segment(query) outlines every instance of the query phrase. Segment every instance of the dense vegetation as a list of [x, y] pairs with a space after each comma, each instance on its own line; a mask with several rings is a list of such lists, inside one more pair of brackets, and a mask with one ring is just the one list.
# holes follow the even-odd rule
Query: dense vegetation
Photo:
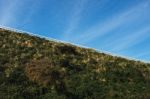
[[46, 39], [33, 36], [26, 34], [16, 33], [10, 30], [0, 29], [0, 99], [105, 99], [121, 99], [119, 98], [128, 99], [150, 99], [150, 65], [142, 62], [130, 60], [124, 58], [112, 56], [102, 53], [97, 52], [91, 49], [82, 48], [68, 44], [46, 40]]

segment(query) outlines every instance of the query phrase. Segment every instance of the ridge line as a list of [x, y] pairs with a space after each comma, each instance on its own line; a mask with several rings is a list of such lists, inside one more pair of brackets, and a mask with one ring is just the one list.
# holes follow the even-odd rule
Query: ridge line
[[25, 33], [30, 35], [35, 36], [42, 38], [46, 38], [45, 39], [57, 42], [61, 42], [62, 43], [74, 45], [82, 48], [91, 49], [96, 51], [97, 52], [101, 53], [105, 53], [105, 54], [117, 57], [124, 58], [129, 60], [138, 61], [146, 63], [150, 63], [150, 61], [146, 61], [144, 60], [138, 59], [131, 57], [120, 55], [112, 53], [108, 51], [101, 50], [94, 48], [89, 47], [78, 44], [73, 43], [69, 42], [56, 39], [49, 37], [48, 37], [34, 33], [33, 33], [26, 31], [14, 28], [13, 28], [6, 26], [0, 25], [0, 28], [12, 31], [19, 33], [23, 33], [21, 34]]

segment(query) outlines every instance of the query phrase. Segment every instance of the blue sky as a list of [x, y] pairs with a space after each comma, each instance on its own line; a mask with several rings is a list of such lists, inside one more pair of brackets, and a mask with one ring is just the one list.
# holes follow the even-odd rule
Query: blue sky
[[101, 50], [108, 51], [116, 54], [135, 58], [143, 60], [150, 61], [150, 0], [0, 0], [0, 25], [8, 26], [10, 27], [19, 29], [35, 33], [45, 36], [57, 39], [90, 47], [95, 48]]

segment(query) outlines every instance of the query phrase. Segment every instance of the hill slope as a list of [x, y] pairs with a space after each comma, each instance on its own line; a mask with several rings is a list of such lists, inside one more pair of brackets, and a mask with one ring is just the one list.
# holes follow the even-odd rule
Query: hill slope
[[146, 99], [150, 98], [150, 64], [124, 59], [125, 58], [111, 56], [103, 53], [99, 53], [93, 50], [89, 49], [82, 48], [68, 44], [61, 43], [47, 40], [42, 38], [31, 36], [27, 34], [22, 34], [11, 31], [10, 30], [0, 29], [0, 99], [96, 99], [111, 98], [118, 99], [116, 98], [136, 99], [134, 98], [142, 99]]

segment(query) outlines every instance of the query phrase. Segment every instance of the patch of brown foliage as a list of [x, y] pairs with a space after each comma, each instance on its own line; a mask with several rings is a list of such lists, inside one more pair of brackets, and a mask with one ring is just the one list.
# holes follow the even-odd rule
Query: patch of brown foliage
[[57, 69], [56, 71], [56, 66], [54, 69], [54, 66], [50, 59], [41, 59], [39, 60], [34, 60], [27, 64], [27, 66], [25, 68], [26, 75], [27, 75], [29, 79], [36, 82], [41, 85], [47, 86], [48, 85], [52, 85], [57, 82], [59, 81], [56, 81], [62, 77], [60, 76], [61, 74]]

